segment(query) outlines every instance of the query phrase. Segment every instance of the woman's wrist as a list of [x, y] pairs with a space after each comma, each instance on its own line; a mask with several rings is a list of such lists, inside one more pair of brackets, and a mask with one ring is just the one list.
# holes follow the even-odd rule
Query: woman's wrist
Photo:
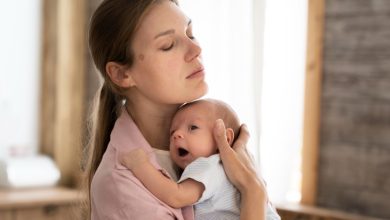
[[240, 186], [239, 190], [242, 197], [254, 197], [252, 198], [257, 200], [256, 201], [265, 203], [267, 200], [267, 196], [265, 188], [263, 183], [259, 180], [256, 178], [248, 178], [248, 182], [247, 180], [246, 183]]
[[268, 200], [267, 197], [265, 190], [261, 182], [252, 182], [254, 183], [245, 184], [245, 185], [240, 192], [241, 194], [241, 209], [240, 220], [262, 220], [266, 219], [266, 209]]

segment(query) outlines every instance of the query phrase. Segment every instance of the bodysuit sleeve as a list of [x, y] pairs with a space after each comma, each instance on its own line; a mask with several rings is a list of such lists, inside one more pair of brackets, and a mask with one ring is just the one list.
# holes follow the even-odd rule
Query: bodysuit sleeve
[[207, 158], [202, 157], [197, 159], [187, 166], [178, 182], [179, 183], [187, 179], [192, 179], [203, 184], [205, 188], [205, 190], [202, 195], [200, 199], [195, 204], [202, 202], [213, 197], [214, 193], [218, 191], [219, 188], [225, 180], [226, 178], [220, 159], [219, 155], [215, 154]]

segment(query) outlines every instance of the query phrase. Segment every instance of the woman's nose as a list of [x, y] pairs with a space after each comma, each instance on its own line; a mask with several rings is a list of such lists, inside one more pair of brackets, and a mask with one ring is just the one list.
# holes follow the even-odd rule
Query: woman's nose
[[202, 50], [197, 41], [196, 41], [192, 39], [187, 39], [188, 41], [188, 50], [185, 56], [185, 61], [188, 62], [189, 62], [196, 58], [200, 56]]

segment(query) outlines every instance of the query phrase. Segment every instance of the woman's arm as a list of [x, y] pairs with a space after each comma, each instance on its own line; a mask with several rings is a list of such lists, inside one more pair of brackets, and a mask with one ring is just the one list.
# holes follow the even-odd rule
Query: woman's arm
[[149, 159], [144, 150], [141, 149], [137, 149], [123, 155], [121, 158], [121, 163], [133, 172], [134, 176], [141, 181], [146, 188], [154, 195], [159, 199], [174, 208], [181, 208], [186, 206], [191, 205], [198, 201], [202, 194], [204, 190], [203, 184], [192, 179], [188, 179], [178, 184], [165, 176], [159, 171], [150, 163]]
[[225, 126], [222, 120], [218, 119], [215, 126], [214, 134], [218, 147], [221, 159], [226, 173], [229, 179], [232, 183], [241, 193], [241, 207], [240, 220], [254, 220], [265, 219], [267, 200], [266, 190], [263, 182], [257, 177], [255, 169], [246, 148], [246, 145], [249, 138], [249, 133], [245, 125], [241, 126], [240, 133], [232, 148], [227, 141], [225, 131]]

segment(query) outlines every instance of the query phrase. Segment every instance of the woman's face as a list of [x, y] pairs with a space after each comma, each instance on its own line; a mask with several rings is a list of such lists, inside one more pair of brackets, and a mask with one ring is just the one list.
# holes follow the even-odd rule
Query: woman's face
[[178, 104], [194, 100], [204, 95], [207, 91], [207, 85], [205, 81], [205, 72], [201, 60], [201, 50], [192, 33], [192, 27], [191, 22], [178, 7], [174, 3], [165, 0], [153, 6], [141, 21], [139, 28], [135, 35], [132, 45], [134, 56], [134, 64], [129, 70], [135, 84], [130, 93], [142, 96], [154, 102], [164, 104]]

